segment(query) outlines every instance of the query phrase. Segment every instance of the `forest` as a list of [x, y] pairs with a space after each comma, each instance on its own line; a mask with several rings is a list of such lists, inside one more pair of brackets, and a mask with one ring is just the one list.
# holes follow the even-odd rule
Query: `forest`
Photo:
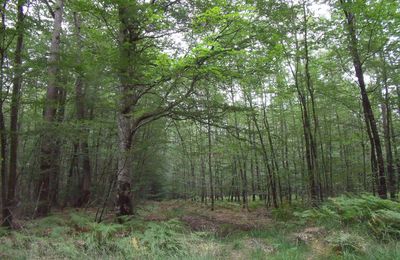
[[396, 0], [1, 0], [0, 55], [0, 170], [1, 179], [0, 259], [400, 259], [400, 2]]

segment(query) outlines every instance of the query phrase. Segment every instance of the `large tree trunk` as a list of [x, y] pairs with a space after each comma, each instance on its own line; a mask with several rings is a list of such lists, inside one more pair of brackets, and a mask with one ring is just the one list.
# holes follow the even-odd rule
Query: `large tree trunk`
[[131, 153], [133, 134], [134, 136], [132, 111], [133, 109], [132, 99], [134, 99], [134, 87], [132, 83], [135, 79], [134, 70], [134, 65], [136, 50], [137, 33], [133, 27], [134, 14], [130, 13], [130, 7], [129, 3], [120, 3], [118, 7], [120, 24], [119, 39], [119, 51], [120, 49], [119, 65], [120, 92], [121, 96], [117, 121], [118, 121], [119, 153], [117, 179], [117, 196], [116, 201], [117, 215], [128, 215], [133, 214], [132, 193], [131, 176], [132, 172]]
[[119, 142], [120, 154], [118, 161], [117, 188], [117, 215], [129, 215], [133, 214], [132, 194], [131, 177], [132, 170], [131, 155], [131, 146], [130, 129], [131, 131], [130, 122], [130, 118], [123, 114], [118, 117]]
[[[45, 216], [50, 212], [51, 206], [51, 190], [50, 181], [57, 178], [59, 169], [58, 162], [58, 150], [56, 146], [60, 144], [56, 141], [56, 137], [54, 129], [50, 129], [47, 133], [43, 134], [41, 142], [40, 171], [39, 181], [37, 185], [38, 203], [36, 212], [37, 216]], [[49, 76], [46, 97], [46, 103], [44, 113], [44, 120], [51, 125], [57, 120], [57, 108], [60, 96], [59, 75], [60, 42], [60, 38], [62, 29], [63, 10], [64, 0], [58, 0], [55, 5], [54, 18], [54, 25], [50, 49], [48, 75]]]
[[[376, 156], [378, 173], [378, 193], [381, 198], [387, 198], [387, 191], [385, 173], [385, 168], [383, 156], [381, 143], [376, 121], [367, 92], [361, 60], [359, 55], [358, 46], [358, 42], [356, 34], [355, 22], [355, 18], [354, 14], [348, 11], [344, 5], [343, 9], [346, 19], [347, 27], [349, 39], [349, 47], [353, 61], [353, 64], [358, 82], [359, 87], [362, 100], [362, 104], [366, 120], [366, 125], [370, 128], [372, 137], [370, 140], [372, 146], [374, 146], [374, 151]], [[344, 0], [340, 0], [340, 2], [343, 6], [346, 2]]]

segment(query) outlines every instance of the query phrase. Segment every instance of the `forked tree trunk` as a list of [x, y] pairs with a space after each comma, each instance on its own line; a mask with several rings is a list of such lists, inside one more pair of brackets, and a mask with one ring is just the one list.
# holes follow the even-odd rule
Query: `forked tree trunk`
[[[306, 86], [310, 101], [311, 105], [311, 113], [308, 110], [305, 99], [304, 104], [304, 110], [308, 115], [304, 115], [304, 119], [309, 121], [306, 124], [308, 134], [310, 155], [310, 169], [313, 173], [314, 179], [317, 178], [317, 183], [315, 184], [315, 188], [311, 187], [311, 192], [318, 187], [319, 194], [319, 198], [322, 202], [323, 198], [323, 191], [321, 185], [320, 175], [318, 163], [317, 135], [318, 133], [318, 119], [315, 108], [314, 88], [313, 88], [309, 66], [310, 58], [309, 58], [308, 35], [308, 28], [307, 9], [304, 1], [303, 4], [303, 8], [304, 44], [305, 75], [306, 79]], [[314, 126], [314, 130], [312, 131], [311, 119], [309, 118], [310, 114], [311, 114], [313, 120]], [[315, 204], [315, 201], [312, 202]]]

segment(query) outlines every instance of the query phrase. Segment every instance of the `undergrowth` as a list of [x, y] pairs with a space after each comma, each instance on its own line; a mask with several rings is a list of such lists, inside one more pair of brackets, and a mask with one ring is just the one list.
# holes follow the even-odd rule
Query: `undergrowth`
[[351, 226], [363, 229], [380, 239], [387, 239], [387, 240], [400, 238], [400, 203], [395, 201], [381, 199], [377, 197], [369, 195], [362, 195], [360, 196], [342, 196], [330, 199], [319, 208], [293, 213], [298, 217], [307, 222], [314, 221], [322, 225], [336, 227], [338, 226], [347, 227]]
[[[0, 228], [0, 259], [400, 259], [399, 231], [400, 227], [400, 203], [365, 195], [356, 197], [344, 196], [328, 200], [317, 209], [304, 210], [304, 204], [283, 205], [280, 209], [271, 210], [269, 215], [259, 215], [264, 218], [272, 217], [270, 225], [249, 229], [236, 229], [222, 237], [210, 230], [194, 231], [181, 217], [193, 213], [193, 209], [199, 210], [209, 222], [212, 212], [200, 205], [193, 204], [186, 207], [179, 204], [168, 202], [143, 207], [135, 217], [120, 218], [116, 221], [109, 219], [102, 223], [95, 223], [92, 213], [73, 211], [54, 214], [48, 217], [26, 222], [21, 230], [13, 231]], [[220, 215], [222, 210], [236, 216], [244, 211], [238, 204], [227, 202], [218, 202], [216, 205]], [[310, 240], [300, 243], [298, 237], [303, 234], [309, 235], [307, 228], [317, 231]], [[264, 206], [263, 202], [256, 201], [249, 204], [250, 210], [256, 210]], [[169, 217], [164, 220], [148, 220], [147, 215], [161, 215]], [[218, 223], [220, 229], [233, 223]]]

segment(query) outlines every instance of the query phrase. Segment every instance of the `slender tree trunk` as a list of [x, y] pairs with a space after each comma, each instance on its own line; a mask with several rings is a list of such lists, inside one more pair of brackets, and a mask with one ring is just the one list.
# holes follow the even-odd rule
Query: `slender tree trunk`
[[[256, 116], [253, 111], [252, 115], [254, 124], [257, 131], [261, 146], [263, 154], [264, 160], [265, 170], [266, 168], [268, 178], [267, 189], [271, 191], [272, 195], [272, 201], [274, 209], [279, 207], [277, 197], [276, 181], [275, 179], [273, 167], [271, 167], [269, 163], [269, 159], [266, 146], [264, 140], [261, 130], [258, 124]], [[251, 99], [249, 99], [249, 104], [251, 109], [253, 109]], [[267, 192], [268, 201], [270, 198], [269, 192]]]
[[398, 152], [396, 148], [397, 147], [396, 136], [394, 131], [393, 122], [393, 113], [391, 113], [392, 119], [390, 120], [391, 128], [390, 126], [392, 142], [394, 149], [394, 156], [397, 170], [397, 190], [399, 190], [400, 188], [400, 157]]
[[23, 25], [24, 15], [23, 11], [25, 0], [19, 0], [17, 7], [17, 23], [16, 27], [17, 33], [17, 38], [14, 62], [14, 71], [13, 86], [11, 100], [10, 130], [10, 155], [9, 166], [8, 187], [7, 202], [5, 206], [8, 211], [8, 216], [5, 216], [5, 223], [10, 226], [12, 225], [12, 209], [17, 203], [15, 199], [17, 181], [18, 145], [19, 142], [18, 137], [18, 121], [22, 81], [22, 56], [23, 42], [24, 30]]
[[[80, 126], [78, 142], [77, 140], [79, 149], [78, 152], [80, 155], [76, 161], [78, 165], [79, 190], [79, 194], [77, 199], [74, 206], [81, 207], [87, 204], [89, 200], [91, 192], [90, 193], [91, 179], [91, 168], [89, 155], [88, 138], [88, 131], [84, 127]], [[87, 119], [86, 114], [86, 108], [85, 83], [83, 73], [83, 67], [81, 58], [82, 52], [81, 20], [80, 15], [75, 12], [74, 17], [75, 35], [77, 46], [76, 68], [77, 76], [75, 86], [75, 97], [76, 117], [78, 121], [78, 124], [82, 124], [85, 119]], [[79, 162], [80, 162], [79, 158], [81, 158], [82, 164], [82, 171], [80, 171]]]
[[[314, 124], [314, 132], [311, 131], [311, 126], [310, 119], [307, 119], [308, 115], [305, 115], [305, 120], [309, 120], [305, 123], [309, 126], [307, 130], [309, 136], [310, 154], [310, 160], [314, 177], [317, 177], [318, 183], [317, 183], [319, 194], [319, 199], [323, 201], [323, 193], [321, 185], [319, 168], [318, 166], [317, 141], [316, 139], [318, 131], [318, 118], [315, 110], [315, 106], [314, 89], [312, 83], [309, 65], [310, 60], [309, 56], [308, 37], [308, 32], [307, 9], [304, 1], [303, 3], [303, 7], [304, 45], [305, 72], [306, 80], [306, 85], [309, 96], [311, 103], [311, 112]], [[306, 114], [308, 113], [308, 109], [305, 100], [304, 110]]]
[[392, 143], [391, 134], [391, 117], [392, 119], [391, 113], [390, 98], [389, 94], [387, 78], [386, 63], [384, 58], [382, 57], [383, 64], [382, 69], [382, 74], [383, 86], [384, 94], [382, 102], [382, 115], [384, 138], [384, 142], [386, 153], [387, 168], [388, 180], [388, 188], [391, 199], [396, 199], [397, 196], [396, 191], [396, 181], [393, 163]]
[[267, 117], [266, 108], [266, 99], [267, 98], [263, 97], [263, 121], [264, 127], [267, 133], [267, 138], [270, 150], [271, 156], [271, 166], [273, 171], [274, 177], [274, 179], [276, 179], [278, 183], [279, 196], [280, 202], [281, 204], [283, 201], [283, 197], [281, 184], [280, 177], [280, 171], [277, 160], [275, 150], [275, 148], [273, 144], [272, 138], [270, 125]]
[[205, 167], [206, 168], [203, 156], [201, 156], [201, 166], [200, 164], [201, 172], [201, 201], [202, 203], [206, 203], [206, 171]]
[[340, 0], [346, 19], [348, 33], [349, 39], [349, 46], [358, 83], [362, 100], [362, 104], [366, 120], [367, 128], [368, 126], [371, 130], [372, 137], [371, 142], [371, 146], [375, 145], [374, 146], [375, 153], [377, 161], [378, 177], [378, 193], [381, 198], [387, 198], [387, 192], [385, 172], [385, 168], [382, 150], [381, 143], [376, 121], [367, 92], [361, 60], [359, 55], [358, 46], [358, 42], [356, 34], [355, 22], [355, 18], [354, 14], [347, 10], [345, 6], [346, 2], [345, 0]]
[[[51, 198], [50, 202], [52, 206], [59, 206], [59, 198], [58, 200], [60, 183], [62, 180], [62, 163], [63, 159], [62, 154], [62, 140], [56, 135], [54, 150], [54, 158], [56, 169], [57, 174], [51, 175], [50, 178], [50, 198]], [[65, 114], [66, 102], [67, 94], [65, 88], [58, 88], [58, 100], [56, 116], [56, 121], [58, 125], [61, 125], [64, 120]], [[66, 81], [62, 83], [66, 86]]]
[[367, 183], [367, 174], [366, 157], [366, 146], [364, 140], [364, 131], [362, 127], [361, 127], [360, 131], [362, 132], [361, 139], [362, 156], [363, 172], [363, 191], [367, 191], [368, 190]]
[[1, 177], [1, 188], [2, 210], [2, 225], [7, 226], [11, 226], [12, 222], [9, 218], [10, 214], [9, 210], [6, 205], [7, 205], [7, 180], [6, 155], [7, 157], [6, 150], [7, 142], [3, 108], [4, 104], [4, 98], [3, 94], [4, 84], [4, 71], [3, 71], [5, 59], [6, 51], [5, 35], [6, 27], [6, 23], [5, 12], [7, 5], [7, 1], [2, 1], [2, 7], [4, 11], [1, 13], [1, 17], [0, 48], [0, 93], [0, 139], [1, 145], [0, 143]]
[[[210, 189], [211, 207], [212, 212], [214, 209], [214, 184], [212, 166], [212, 152], [211, 125], [210, 116], [211, 118], [209, 106], [208, 104], [207, 124], [207, 130], [208, 150], [208, 169], [210, 185]], [[209, 94], [207, 91], [207, 102], [209, 102]]]

